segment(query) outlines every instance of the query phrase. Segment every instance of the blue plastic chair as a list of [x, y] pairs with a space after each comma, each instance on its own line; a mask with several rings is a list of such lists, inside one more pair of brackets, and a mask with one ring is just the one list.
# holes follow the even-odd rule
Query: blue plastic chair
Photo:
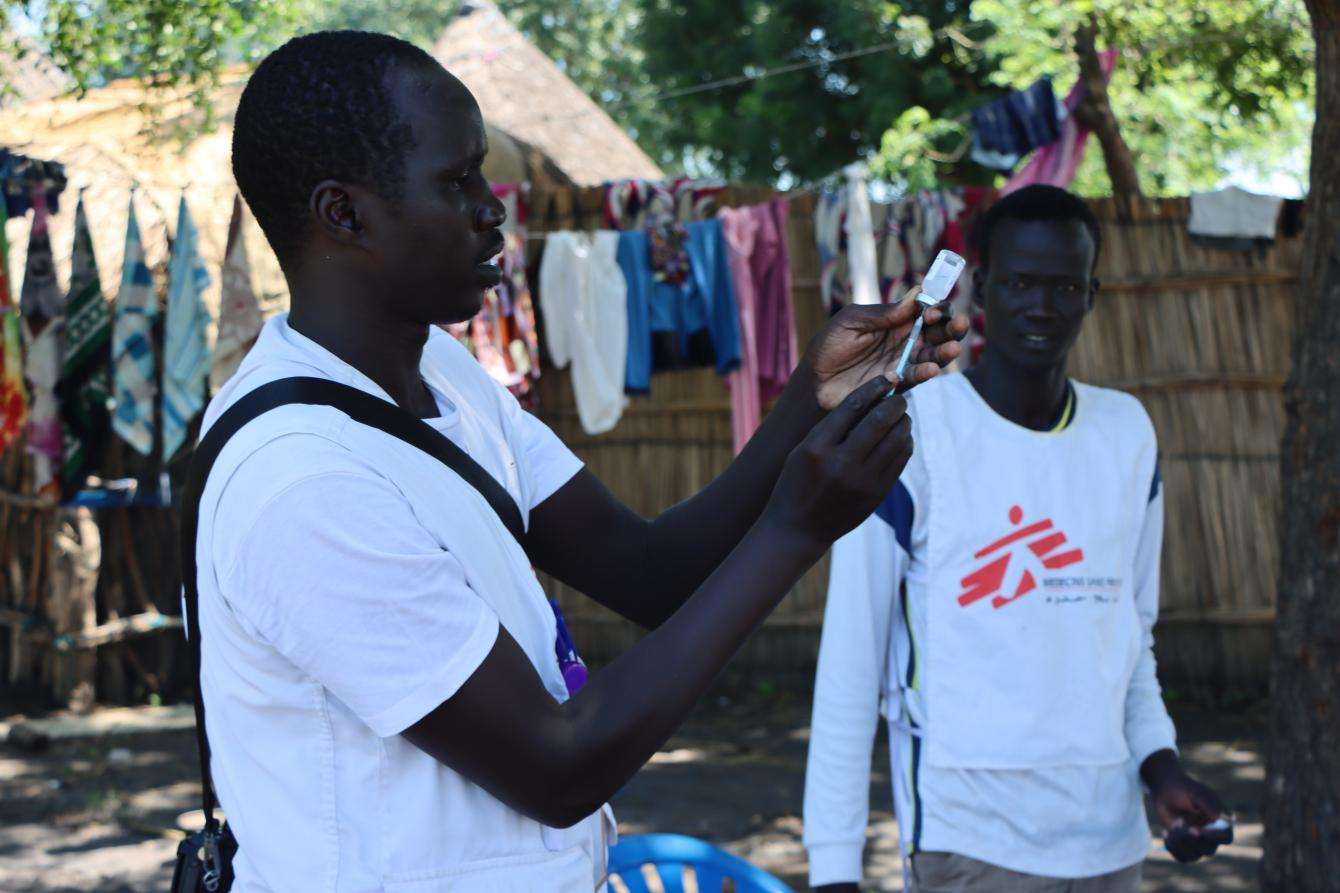
[[[742, 859], [700, 840], [678, 834], [652, 834], [623, 839], [609, 851], [609, 872], [619, 877], [630, 893], [650, 893], [641, 871], [643, 865], [650, 864], [656, 869], [666, 893], [684, 893], [685, 867], [691, 867], [696, 875], [698, 893], [722, 893], [725, 879], [732, 879], [736, 893], [795, 893], [791, 889], [773, 876]], [[614, 885], [607, 885], [608, 893], [615, 893]]]

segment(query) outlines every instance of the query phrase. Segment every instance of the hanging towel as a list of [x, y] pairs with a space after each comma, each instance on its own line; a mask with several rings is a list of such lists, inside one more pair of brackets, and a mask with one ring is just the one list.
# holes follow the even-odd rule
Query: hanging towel
[[572, 366], [571, 377], [579, 416], [584, 432], [595, 436], [616, 426], [625, 405], [624, 384], [628, 335], [626, 286], [616, 258], [620, 234], [610, 231], [587, 233], [559, 231], [549, 233], [539, 272], [546, 345], [556, 368]]
[[1056, 102], [1050, 78], [1043, 77], [1025, 90], [1012, 92], [1004, 98], [977, 108], [972, 112], [973, 132], [973, 158], [982, 165], [1009, 171], [1026, 152], [1055, 142], [1061, 135]]
[[146, 263], [132, 197], [128, 217], [121, 283], [115, 306], [113, 338], [113, 388], [116, 399], [112, 430], [139, 453], [147, 456], [152, 452], [154, 433], [154, 404], [157, 388], [152, 332], [158, 313], [158, 302], [151, 273]]
[[61, 491], [69, 497], [83, 488], [89, 475], [101, 472], [110, 429], [109, 404], [111, 396], [111, 346], [112, 316], [102, 290], [82, 195], [76, 208], [70, 287], [67, 301], [61, 378], [58, 388], [64, 442], [61, 477]]
[[201, 293], [209, 285], [210, 277], [198, 252], [198, 236], [183, 195], [180, 203], [177, 229], [169, 265], [169, 280], [163, 362], [162, 440], [164, 461], [170, 460], [185, 441], [190, 423], [204, 405], [210, 364], [210, 355], [206, 338], [210, 316], [201, 299]]
[[5, 209], [3, 192], [0, 192], [0, 454], [7, 450], [19, 437], [27, 420], [27, 400], [23, 377], [23, 352], [21, 323], [18, 307], [12, 302], [8, 272], [8, 246], [4, 230], [4, 221], [8, 215]]
[[[1060, 126], [1060, 137], [1053, 142], [1040, 148], [1032, 157], [1027, 165], [1012, 177], [1001, 189], [1002, 197], [1027, 185], [1038, 183], [1065, 188], [1071, 184], [1084, 154], [1090, 131], [1082, 126], [1074, 118], [1074, 112], [1083, 100], [1085, 93], [1082, 80], [1078, 79], [1064, 101], [1066, 115]], [[1116, 49], [1108, 49], [1099, 54], [1104, 80], [1110, 79], [1116, 60]]]
[[219, 323], [210, 378], [212, 388], [216, 391], [231, 377], [258, 336], [263, 324], [262, 313], [252, 286], [250, 267], [242, 229], [245, 211], [240, 196], [235, 196], [229, 228], [223, 268]]
[[844, 174], [847, 180], [848, 205], [844, 229], [846, 237], [848, 266], [852, 291], [852, 302], [856, 304], [880, 304], [874, 237], [869, 198], [867, 190], [865, 165], [858, 163], [844, 167]]
[[764, 403], [781, 394], [798, 361], [789, 252], [786, 236], [786, 226], [790, 205], [789, 200], [777, 198], [749, 209], [756, 222], [756, 234], [753, 254], [750, 261], [756, 293], [756, 341], [761, 399]]
[[740, 366], [726, 377], [731, 396], [734, 451], [738, 454], [757, 429], [762, 415], [756, 335], [756, 292], [750, 260], [753, 255], [758, 224], [751, 208], [738, 209], [728, 208], [719, 212], [735, 294], [739, 320], [741, 347]]
[[27, 255], [27, 262], [20, 300], [22, 313], [34, 332], [40, 331], [44, 323], [64, 315], [65, 296], [58, 284], [49, 238], [49, 213], [44, 192], [38, 191], [30, 195], [34, 214]]
[[1212, 192], [1193, 193], [1190, 200], [1190, 217], [1187, 230], [1194, 236], [1225, 238], [1274, 239], [1283, 199], [1279, 197], [1254, 194], [1233, 186]]
[[25, 372], [31, 397], [28, 421], [27, 448], [33, 457], [34, 485], [37, 495], [58, 500], [61, 495], [59, 479], [63, 444], [59, 407], [55, 391], [60, 378], [63, 319], [48, 321], [35, 336], [29, 327], [30, 338], [25, 365]]
[[827, 191], [821, 194], [816, 205], [814, 228], [820, 264], [820, 290], [824, 308], [831, 314], [850, 302], [850, 288], [845, 251], [843, 228], [847, 203], [847, 191]]
[[617, 262], [625, 281], [628, 336], [624, 385], [626, 394], [641, 395], [649, 393], [652, 369], [651, 294], [653, 283], [646, 271], [647, 244], [645, 231], [627, 231], [618, 233]]

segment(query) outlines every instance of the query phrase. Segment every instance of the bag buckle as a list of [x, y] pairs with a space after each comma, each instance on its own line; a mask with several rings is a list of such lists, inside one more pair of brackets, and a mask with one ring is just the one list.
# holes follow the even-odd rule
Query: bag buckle
[[205, 832], [202, 850], [202, 861], [204, 868], [202, 879], [202, 884], [206, 891], [213, 893], [219, 889], [222, 877], [222, 860], [219, 848], [219, 835], [215, 833]]

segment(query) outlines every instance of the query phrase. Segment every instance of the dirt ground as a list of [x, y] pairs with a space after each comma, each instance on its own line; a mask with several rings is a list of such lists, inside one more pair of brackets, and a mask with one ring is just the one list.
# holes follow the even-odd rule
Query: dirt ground
[[[85, 893], [159, 893], [169, 884], [178, 816], [197, 805], [194, 740], [184, 732], [54, 743], [38, 755], [0, 744], [0, 891], [7, 893]], [[802, 700], [775, 695], [741, 698], [719, 695], [705, 701], [688, 724], [613, 801], [623, 835], [675, 831], [713, 841], [773, 872], [798, 890], [807, 889], [800, 813], [810, 705]], [[1238, 842], [1211, 862], [1189, 867], [1173, 863], [1152, 840], [1144, 890], [1184, 893], [1255, 891], [1260, 845], [1259, 801], [1263, 779], [1260, 709], [1215, 709], [1173, 704], [1185, 759], [1194, 773], [1218, 789], [1238, 819]], [[891, 812], [886, 752], [882, 740], [876, 749], [872, 787], [872, 823], [866, 855], [868, 890], [902, 890], [896, 828]]]

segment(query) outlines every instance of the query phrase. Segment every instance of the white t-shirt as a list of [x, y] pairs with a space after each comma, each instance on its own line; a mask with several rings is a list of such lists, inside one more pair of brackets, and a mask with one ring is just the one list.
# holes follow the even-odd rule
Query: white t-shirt
[[[202, 495], [197, 550], [203, 653], [202, 679], [215, 785], [239, 844], [235, 891], [350, 891], [529, 890], [542, 878], [549, 889], [591, 890], [604, 870], [604, 826], [599, 814], [567, 830], [551, 829], [525, 818], [411, 745], [399, 734], [455, 693], [491, 650], [501, 622], [521, 645], [556, 701], [567, 698], [553, 650], [553, 616], [523, 552], [479, 495], [438, 461], [376, 429], [356, 424], [331, 407], [283, 406], [249, 423], [222, 450]], [[581, 469], [580, 462], [547, 427], [526, 412], [450, 337], [433, 329], [420, 368], [442, 414], [430, 421], [503, 484], [526, 516]], [[330, 378], [389, 399], [370, 379], [288, 326], [282, 315], [271, 320], [243, 364], [207, 409], [205, 430], [237, 399], [268, 381], [296, 375]]]
[[[1163, 505], [1153, 428], [1140, 405], [1128, 395], [1075, 383], [1074, 421], [1056, 434], [1027, 430], [995, 414], [963, 375], [945, 375], [918, 388], [909, 400], [916, 450], [897, 487], [871, 517], [835, 544], [815, 691], [804, 808], [804, 833], [813, 885], [859, 880], [867, 824], [871, 745], [881, 712], [888, 723], [892, 785], [903, 853], [947, 850], [1028, 874], [1072, 878], [1105, 874], [1142, 861], [1150, 845], [1137, 767], [1156, 750], [1175, 747], [1175, 731], [1162, 700], [1151, 643], [1157, 615]], [[931, 425], [951, 428], [957, 455], [937, 440]], [[990, 565], [1011, 554], [991, 580]], [[950, 541], [938, 554], [935, 537]]]

